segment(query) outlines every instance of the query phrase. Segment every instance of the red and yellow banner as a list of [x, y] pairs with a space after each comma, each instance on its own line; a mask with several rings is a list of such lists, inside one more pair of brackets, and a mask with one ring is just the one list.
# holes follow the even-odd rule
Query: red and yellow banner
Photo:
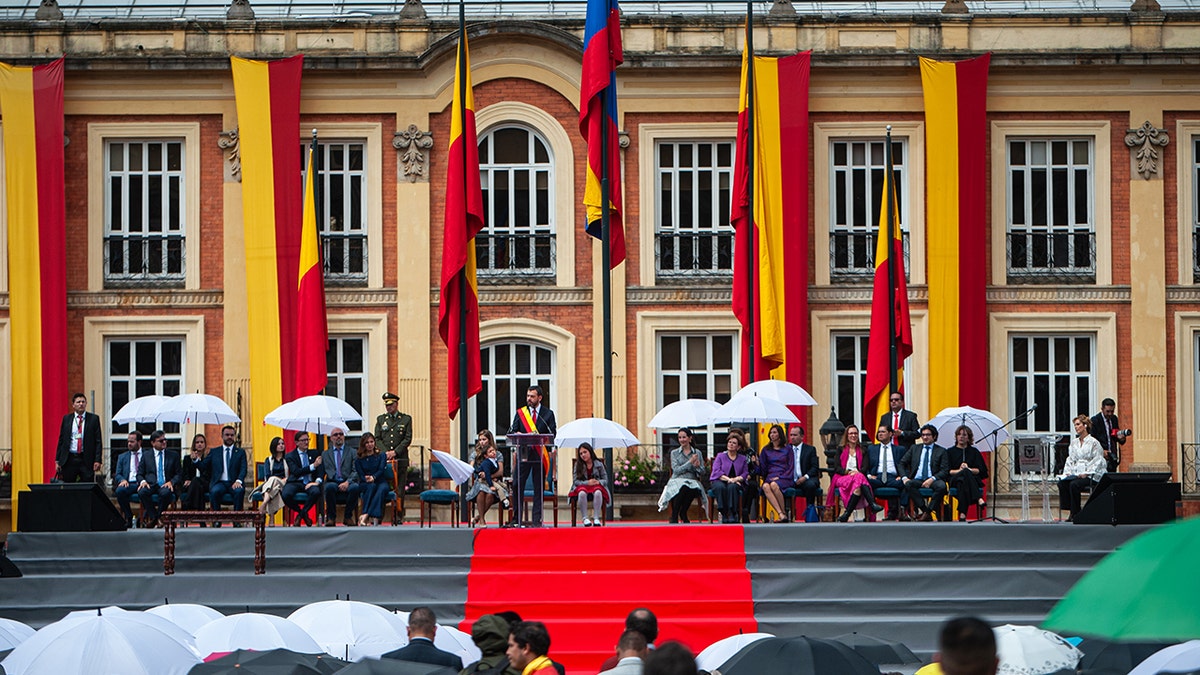
[[296, 332], [297, 346], [295, 396], [299, 397], [318, 394], [326, 387], [328, 376], [327, 368], [328, 334], [323, 274], [315, 192], [315, 164], [316, 142], [315, 137], [307, 155], [302, 213], [302, 229], [298, 276], [298, 314], [300, 330]]
[[[808, 220], [808, 104], [810, 51], [783, 58], [754, 57], [753, 109], [748, 106], [748, 59], [744, 53], [739, 112], [732, 220], [735, 230], [733, 309], [742, 325], [742, 383], [771, 378], [806, 386], [809, 333], [808, 304], [809, 231]], [[751, 116], [753, 120], [753, 191], [750, 187], [751, 168], [746, 160], [751, 146], [749, 132]], [[753, 378], [746, 364], [754, 358]]]
[[939, 375], [930, 379], [930, 411], [965, 405], [987, 408], [988, 344], [986, 305], [986, 160], [987, 152], [986, 99], [990, 55], [951, 64], [920, 58], [926, 119], [928, 300], [929, 312], [929, 371]]
[[[300, 87], [303, 57], [299, 55], [285, 59], [267, 62], [231, 57], [238, 119], [241, 162], [248, 312], [246, 330], [250, 359], [251, 419], [260, 421], [277, 406], [294, 399], [297, 317], [298, 271], [300, 251], [302, 201], [300, 175], [299, 124]], [[268, 451], [267, 443], [256, 443], [255, 456], [262, 459]]]
[[12, 374], [13, 519], [16, 523], [16, 486], [46, 482], [54, 475], [54, 457], [61, 415], [68, 410], [66, 300], [64, 161], [64, 62], [61, 58], [51, 63], [32, 67], [17, 67], [0, 63], [0, 113], [3, 117], [3, 130], [8, 229], [9, 289], [11, 340], [10, 366]]
[[[447, 178], [439, 311], [439, 333], [448, 350], [448, 414], [451, 419], [459, 412], [462, 396], [470, 397], [482, 391], [475, 237], [482, 230], [484, 221], [475, 116], [467, 38], [464, 30], [461, 35], [457, 59], [447, 160]], [[461, 391], [461, 379], [465, 368], [466, 392]], [[460, 358], [460, 347], [465, 347], [465, 354]]]

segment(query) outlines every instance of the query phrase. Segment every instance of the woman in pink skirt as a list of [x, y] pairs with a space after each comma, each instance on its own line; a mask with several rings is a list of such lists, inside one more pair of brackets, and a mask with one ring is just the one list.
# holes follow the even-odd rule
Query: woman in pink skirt
[[831, 480], [831, 487], [827, 500], [827, 506], [832, 506], [837, 495], [839, 494], [845, 508], [838, 520], [846, 523], [854, 510], [861, 505], [869, 520], [874, 520], [874, 514], [883, 508], [875, 503], [872, 491], [865, 474], [867, 454], [860, 444], [860, 435], [858, 427], [852, 424], [848, 426], [845, 432], [846, 443], [839, 457], [837, 469]]

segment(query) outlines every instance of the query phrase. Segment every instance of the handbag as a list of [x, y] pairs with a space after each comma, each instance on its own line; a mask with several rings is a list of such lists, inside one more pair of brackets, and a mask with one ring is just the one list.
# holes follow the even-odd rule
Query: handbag
[[815, 504], [808, 504], [803, 514], [804, 523], [820, 522], [820, 515]]

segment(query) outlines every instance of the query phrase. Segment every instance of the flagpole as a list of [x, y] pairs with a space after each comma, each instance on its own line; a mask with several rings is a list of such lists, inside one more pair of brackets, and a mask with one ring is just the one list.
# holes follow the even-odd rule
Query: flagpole
[[756, 283], [755, 256], [756, 212], [755, 187], [754, 183], [755, 159], [754, 67], [753, 26], [753, 0], [747, 0], [746, 43], [747, 60], [746, 71], [746, 103], [747, 125], [746, 144], [747, 188], [750, 216], [747, 222], [747, 280], [747, 324], [748, 357], [747, 362], [748, 384], [756, 381], [755, 365], [756, 359], [754, 290]]
[[[320, 243], [320, 208], [319, 204], [320, 184], [317, 168], [318, 132], [314, 127], [311, 131], [311, 138], [309, 151], [310, 165], [309, 170], [313, 171], [312, 180], [312, 193], [315, 221], [317, 229], [317, 245], [319, 251]], [[319, 433], [314, 433], [315, 440], [314, 447], [320, 457], [325, 448], [325, 436]], [[324, 257], [318, 254], [318, 262], [323, 263]], [[317, 273], [324, 275], [323, 264]], [[324, 393], [324, 388], [318, 393]]]
[[[610, 238], [611, 240], [609, 161], [609, 103], [613, 79], [610, 78], [610, 85], [600, 92], [601, 124], [601, 205], [602, 289], [603, 409], [603, 417], [612, 421], [612, 318], [611, 313], [612, 295]], [[611, 449], [605, 455], [606, 473], [609, 477], [613, 476], [613, 463]], [[606, 518], [611, 522], [613, 516], [611, 500], [608, 500]]]
[[[894, 250], [895, 210], [895, 202], [896, 188], [894, 184], [894, 176], [891, 134], [892, 128], [890, 124], [886, 127], [885, 144], [885, 166], [888, 173], [884, 181], [888, 189], [886, 199], [887, 221], [888, 225], [887, 240], [889, 343], [889, 396], [899, 390], [898, 365], [898, 347], [896, 339], [896, 317], [895, 312], [896, 294], [898, 286], [897, 279], [896, 251]], [[901, 247], [900, 256], [904, 252]]]
[[[466, 334], [467, 316], [468, 271], [465, 265], [460, 271], [459, 294], [459, 343], [458, 348], [459, 370], [459, 392], [460, 404], [458, 414], [460, 441], [460, 459], [467, 461], [470, 442], [467, 416], [468, 412], [468, 347]], [[469, 169], [467, 160], [466, 133], [466, 72], [457, 73], [460, 122], [460, 127], [464, 132], [460, 144], [463, 155], [462, 167], [463, 205], [468, 203], [467, 193], [468, 189], [467, 173]], [[465, 71], [467, 67], [465, 35], [465, 3], [459, 0], [459, 25], [460, 37], [458, 51], [459, 67]], [[468, 519], [468, 507], [465, 492], [460, 490], [460, 523]]]

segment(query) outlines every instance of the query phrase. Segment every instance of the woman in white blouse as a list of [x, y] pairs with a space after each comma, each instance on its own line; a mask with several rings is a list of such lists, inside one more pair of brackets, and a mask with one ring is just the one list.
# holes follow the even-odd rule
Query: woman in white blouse
[[1090, 435], [1090, 419], [1085, 415], [1078, 415], [1073, 421], [1076, 437], [1071, 441], [1063, 472], [1059, 477], [1059, 487], [1060, 509], [1070, 510], [1068, 522], [1072, 521], [1080, 509], [1082, 491], [1086, 488], [1090, 489], [1106, 473], [1106, 462], [1103, 451], [1098, 441]]

